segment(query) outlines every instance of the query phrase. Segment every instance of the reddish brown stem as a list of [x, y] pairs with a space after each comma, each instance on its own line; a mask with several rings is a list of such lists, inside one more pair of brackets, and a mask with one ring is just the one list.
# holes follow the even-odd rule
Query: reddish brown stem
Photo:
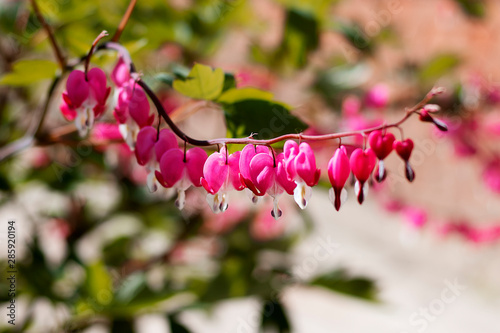
[[43, 27], [47, 33], [50, 42], [54, 51], [56, 57], [61, 68], [62, 69], [64, 69], [66, 65], [66, 61], [58, 45], [56, 40], [50, 27], [47, 23], [42, 15], [38, 6], [36, 0], [30, 0], [34, 11], [38, 19]]
[[137, 1], [135, 0], [131, 0], [128, 6], [126, 11], [123, 16], [115, 33], [111, 40], [114, 42], [118, 42], [119, 39], [131, 15], [135, 6]]
[[91, 58], [95, 48], [99, 41], [106, 36], [108, 36], [108, 35], [107, 31], [102, 31], [93, 42], [88, 54], [85, 60], [85, 79], [87, 79], [87, 74]]

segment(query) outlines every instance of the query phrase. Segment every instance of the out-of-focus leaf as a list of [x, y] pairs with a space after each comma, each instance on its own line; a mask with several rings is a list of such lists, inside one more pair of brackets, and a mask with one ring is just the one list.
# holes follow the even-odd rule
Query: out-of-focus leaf
[[226, 91], [217, 99], [217, 102], [231, 104], [244, 100], [253, 99], [257, 100], [272, 101], [273, 97], [273, 94], [269, 92], [260, 90], [255, 88], [248, 87], [246, 88], [242, 88], [238, 89], [234, 88]]
[[221, 91], [225, 92], [231, 89], [236, 88], [236, 80], [235, 76], [231, 73], [225, 73], [224, 76], [224, 83], [223, 90]]
[[175, 75], [174, 75], [170, 73], [160, 72], [162, 73], [157, 73], [154, 77], [154, 78], [162, 83], [172, 86], [175, 79], [176, 79]]
[[319, 41], [319, 25], [315, 17], [312, 13], [294, 9], [290, 9], [287, 13], [285, 28], [285, 36], [283, 52], [285, 52], [291, 63], [298, 67], [302, 67], [306, 64], [308, 53], [318, 47]]
[[354, 23], [349, 23], [337, 22], [335, 25], [337, 30], [345, 37], [350, 44], [356, 48], [364, 53], [369, 54], [373, 51], [373, 44], [371, 40], [364, 34], [358, 24]]
[[290, 325], [286, 311], [283, 306], [279, 301], [275, 300], [269, 300], [263, 303], [262, 314], [262, 327], [265, 331], [268, 329], [272, 329], [276, 330], [280, 333], [286, 333], [290, 332]]
[[57, 64], [52, 61], [46, 60], [21, 60], [13, 64], [13, 71], [4, 75], [0, 80], [0, 84], [15, 86], [23, 86], [31, 84], [44, 79], [53, 78], [56, 74], [57, 68], [58, 68]]
[[87, 276], [85, 284], [86, 289], [94, 304], [102, 305], [106, 305], [110, 304], [113, 298], [112, 285], [111, 278], [104, 264], [100, 261], [97, 261], [92, 264], [86, 267], [86, 272]]
[[173, 88], [184, 95], [196, 99], [215, 100], [221, 93], [224, 85], [224, 72], [219, 68], [212, 70], [212, 68], [208, 66], [200, 64], [196, 64], [190, 72], [188, 76], [185, 80], [177, 79], [173, 82]]
[[10, 192], [12, 189], [12, 187], [7, 177], [2, 173], [0, 173], [0, 191], [5, 191]]
[[419, 74], [420, 79], [424, 81], [432, 81], [432, 83], [439, 78], [449, 72], [455, 67], [459, 64], [459, 59], [454, 55], [440, 55], [429, 62], [424, 66], [422, 68]]
[[126, 278], [121, 284], [116, 293], [115, 301], [125, 304], [129, 303], [132, 299], [138, 295], [146, 286], [146, 278], [144, 273], [140, 272], [131, 275]]
[[353, 296], [368, 300], [375, 300], [376, 296], [376, 287], [374, 281], [364, 277], [351, 277], [343, 270], [337, 270], [318, 277], [311, 281], [310, 284], [324, 287], [334, 291]]
[[245, 99], [232, 104], [225, 105], [225, 110], [226, 122], [228, 129], [234, 137], [247, 136], [254, 132], [254, 138], [261, 139], [268, 139], [288, 133], [300, 133], [306, 129], [307, 125], [290, 113], [290, 107], [281, 103], [257, 99]]
[[485, 6], [484, 1], [480, 0], [455, 0], [460, 6], [465, 13], [472, 17], [474, 17], [479, 18], [484, 17], [485, 11]]
[[121, 238], [114, 239], [111, 243], [107, 244], [103, 249], [104, 261], [107, 265], [114, 266], [118, 266], [124, 263], [128, 258], [122, 254], [129, 252], [128, 251], [129, 247], [130, 248], [132, 240], [128, 237], [119, 237]]
[[111, 327], [111, 333], [134, 333], [134, 328], [133, 319], [125, 318], [114, 318]]
[[181, 324], [177, 319], [175, 315], [169, 315], [168, 317], [170, 329], [171, 333], [191, 333], [191, 331], [184, 326], [186, 325]]

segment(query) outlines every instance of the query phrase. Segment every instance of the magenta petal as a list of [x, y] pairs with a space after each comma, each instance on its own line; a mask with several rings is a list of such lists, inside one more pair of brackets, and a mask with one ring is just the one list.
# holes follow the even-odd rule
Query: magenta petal
[[358, 148], [351, 155], [350, 159], [350, 163], [351, 169], [354, 175], [359, 181], [362, 185], [369, 177], [375, 166], [376, 162], [376, 157], [373, 151], [369, 148], [363, 151], [362, 149]]
[[161, 156], [160, 165], [160, 169], [163, 180], [167, 187], [172, 187], [181, 179], [184, 172], [184, 152], [179, 149], [171, 149]]
[[414, 147], [413, 141], [411, 139], [407, 139], [403, 141], [395, 141], [393, 145], [393, 146], [397, 153], [404, 161], [408, 161], [411, 155], [412, 151]]
[[298, 176], [303, 179], [305, 183], [309, 186], [313, 186], [317, 184], [316, 179], [316, 174], [317, 170], [316, 167], [316, 163], [314, 153], [308, 143], [301, 143], [299, 147], [299, 152], [295, 158], [295, 170]]
[[276, 166], [275, 170], [276, 176], [276, 181], [280, 187], [282, 187], [288, 194], [293, 195], [294, 190], [297, 185], [294, 181], [289, 179], [287, 174], [285, 164], [284, 155], [285, 154], [281, 153], [276, 156]]
[[255, 146], [252, 144], [247, 144], [243, 149], [240, 156], [239, 163], [239, 171], [244, 179], [249, 180], [251, 179], [249, 167], [250, 167], [250, 163], [252, 159], [256, 154], [261, 153], [269, 153], [269, 148], [265, 146]]
[[[64, 97], [63, 96], [63, 101], [62, 99], [60, 106], [60, 110], [64, 117], [69, 121], [73, 121], [76, 117], [77, 114], [75, 110], [71, 109], [67, 103]], [[62, 95], [65, 96], [66, 93], [62, 93], [64, 94]]]
[[73, 70], [69, 75], [66, 84], [66, 89], [68, 98], [71, 102], [72, 107], [76, 109], [80, 107], [85, 100], [89, 97], [90, 89], [89, 83], [85, 79], [85, 73], [79, 70]]
[[159, 162], [160, 161], [163, 154], [170, 149], [176, 148], [178, 147], [177, 142], [175, 135], [171, 130], [167, 129], [162, 129], [159, 134], [159, 138], [155, 145], [155, 150], [156, 158]]
[[[201, 186], [201, 178], [203, 177], [204, 165], [207, 159], [207, 153], [202, 149], [198, 147], [194, 147], [196, 148], [189, 149], [186, 154], [186, 162], [187, 172], [190, 179], [194, 186], [199, 187]], [[177, 149], [171, 149], [164, 154], [168, 154], [168, 152]]]
[[243, 190], [246, 187], [242, 183], [240, 179], [239, 163], [240, 161], [241, 153], [239, 150], [228, 156], [229, 174], [229, 179], [230, 183], [233, 187], [235, 189], [239, 191]]
[[149, 102], [145, 93], [139, 86], [136, 86], [131, 96], [128, 106], [128, 110], [130, 115], [139, 126], [140, 127], [148, 126], [152, 124], [152, 119], [149, 114], [150, 108]]
[[395, 138], [393, 134], [389, 132], [384, 133], [379, 130], [378, 131], [374, 131], [369, 135], [368, 140], [369, 144], [371, 148], [374, 152], [378, 159], [382, 160], [386, 158], [390, 154], [393, 149], [393, 145]]
[[129, 81], [130, 77], [130, 72], [128, 67], [125, 63], [122, 57], [120, 57], [112, 72], [110, 76], [114, 84], [119, 87], [123, 86], [123, 85]]
[[108, 96], [109, 92], [106, 86], [107, 80], [105, 73], [99, 68], [93, 68], [87, 72], [87, 76], [88, 82], [90, 86], [90, 90], [97, 103], [104, 105]]
[[98, 140], [121, 140], [123, 139], [118, 126], [116, 123], [97, 123], [94, 127], [92, 133], [92, 137]]
[[209, 193], [217, 193], [223, 185], [228, 176], [229, 167], [226, 163], [226, 157], [224, 153], [215, 152], [208, 157], [203, 167], [203, 179], [206, 181], [207, 185], [203, 185], [206, 189], [208, 185]]
[[264, 153], [260, 153], [255, 155], [250, 164], [250, 173], [251, 179], [254, 185], [259, 192], [264, 193], [273, 185], [275, 173], [274, 168], [274, 163], [273, 158], [268, 154]]
[[138, 133], [135, 148], [135, 153], [137, 161], [140, 165], [144, 165], [152, 159], [153, 149], [156, 143], [157, 132], [155, 128], [149, 126], [141, 129]]
[[295, 164], [295, 159], [297, 155], [299, 152], [299, 148], [298, 144], [294, 141], [293, 140], [289, 140], [285, 142], [285, 143], [283, 151], [284, 155], [286, 170], [290, 179], [294, 179], [296, 175]]
[[328, 174], [330, 182], [335, 189], [339, 189], [343, 188], [345, 184], [349, 177], [351, 171], [349, 159], [347, 155], [346, 149], [343, 145], [335, 151], [334, 156], [330, 160], [328, 164]]

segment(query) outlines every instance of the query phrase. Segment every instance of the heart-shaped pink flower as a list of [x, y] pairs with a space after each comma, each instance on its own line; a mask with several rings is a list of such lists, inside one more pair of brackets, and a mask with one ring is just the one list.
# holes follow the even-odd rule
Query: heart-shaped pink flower
[[394, 148], [399, 156], [405, 161], [405, 174], [407, 179], [411, 182], [415, 179], [415, 174], [409, 162], [410, 157], [413, 149], [414, 147], [413, 141], [411, 139], [407, 139], [403, 141], [395, 141], [394, 144]]
[[410, 158], [412, 151], [414, 147], [414, 144], [412, 140], [408, 138], [402, 141], [395, 141], [393, 145], [393, 146], [397, 153], [404, 161], [408, 161]]
[[333, 203], [337, 212], [340, 208], [341, 204], [341, 194], [345, 184], [349, 177], [351, 171], [349, 159], [347, 155], [346, 148], [343, 146], [336, 150], [333, 156], [330, 160], [328, 164], [328, 174], [330, 182], [332, 186], [333, 194]]
[[110, 76], [112, 81], [117, 87], [121, 87], [127, 83], [130, 79], [131, 78], [129, 69], [122, 57], [119, 57], [119, 58]]
[[374, 168], [376, 163], [376, 157], [372, 149], [368, 148], [364, 150], [358, 148], [351, 154], [350, 161], [350, 166], [353, 173], [357, 180], [364, 183], [369, 179], [370, 175]]
[[391, 153], [393, 149], [393, 145], [395, 138], [393, 134], [389, 132], [384, 133], [378, 130], [370, 133], [368, 140], [370, 146], [373, 151], [379, 160], [383, 160]]
[[203, 169], [207, 156], [206, 152], [198, 146], [187, 151], [185, 155], [181, 149], [176, 148], [167, 150], [160, 159], [160, 172], [156, 171], [155, 173], [158, 180], [165, 188], [176, 188], [178, 193], [178, 198], [176, 201], [176, 206], [180, 209], [184, 208], [185, 200], [185, 190], [192, 186], [201, 187], [201, 179], [203, 175]]
[[353, 173], [357, 180], [355, 187], [355, 191], [357, 195], [358, 201], [361, 204], [364, 200], [365, 195], [365, 191], [364, 184], [369, 178], [375, 166], [376, 162], [376, 157], [374, 152], [369, 148], [363, 150], [358, 148], [351, 154], [350, 161], [350, 166]]
[[92, 127], [95, 119], [99, 117], [106, 109], [106, 101], [112, 88], [107, 87], [107, 81], [106, 76], [102, 70], [98, 68], [92, 68], [87, 74], [79, 70], [74, 70], [69, 75], [66, 84], [66, 91], [62, 93], [63, 100], [60, 109], [66, 119], [70, 120], [74, 120], [76, 126], [79, 132], [80, 136], [85, 136]]

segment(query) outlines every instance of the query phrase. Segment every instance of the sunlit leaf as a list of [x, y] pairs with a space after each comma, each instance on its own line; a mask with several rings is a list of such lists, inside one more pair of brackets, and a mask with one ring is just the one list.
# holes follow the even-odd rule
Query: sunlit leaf
[[454, 55], [441, 55], [433, 59], [424, 66], [421, 70], [419, 74], [420, 78], [424, 81], [434, 81], [438, 79], [447, 73], [459, 64], [459, 59]]
[[112, 289], [112, 283], [111, 278], [104, 264], [100, 261], [96, 261], [96, 262], [88, 266], [86, 270], [87, 275], [86, 284], [86, 288], [89, 295], [92, 299], [93, 304], [106, 305], [110, 304], [112, 300], [113, 296]]
[[244, 100], [240, 100], [232, 104], [225, 105], [226, 124], [229, 130], [235, 137], [248, 136], [253, 133], [255, 138], [260, 139], [268, 139], [288, 133], [299, 133], [306, 129], [307, 125], [290, 113], [290, 107], [282, 103], [259, 99], [248, 99]]
[[243, 88], [237, 89], [233, 88], [223, 93], [217, 100], [218, 102], [232, 104], [243, 100], [254, 99], [259, 100], [272, 101], [273, 97], [272, 93], [254, 88], [246, 87], [248, 88]]
[[334, 291], [368, 300], [375, 300], [377, 290], [374, 281], [364, 277], [351, 277], [343, 270], [337, 270], [318, 277], [313, 280], [310, 284], [324, 287]]
[[173, 88], [184, 95], [193, 98], [197, 99], [214, 100], [221, 94], [224, 83], [224, 72], [219, 68], [212, 70], [212, 68], [208, 66], [200, 64], [196, 64], [190, 72], [188, 76], [185, 80], [177, 79], [173, 82]]
[[13, 71], [4, 75], [0, 80], [0, 84], [15, 86], [24, 86], [42, 80], [55, 77], [58, 66], [55, 62], [47, 60], [21, 60], [13, 64]]

